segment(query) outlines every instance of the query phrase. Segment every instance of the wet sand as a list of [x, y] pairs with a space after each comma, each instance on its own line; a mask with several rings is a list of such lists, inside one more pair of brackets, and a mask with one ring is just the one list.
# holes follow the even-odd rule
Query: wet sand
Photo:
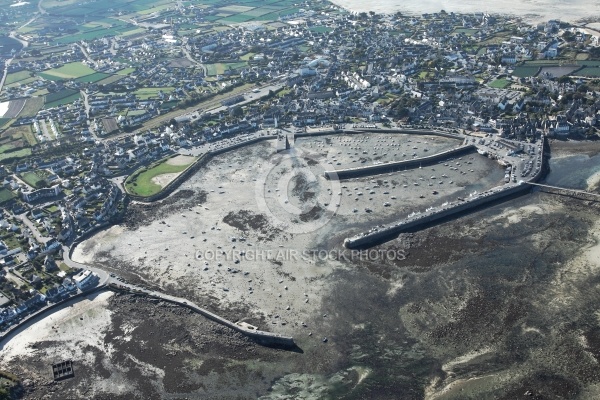
[[[102, 338], [113, 356], [96, 358], [96, 373], [84, 369], [82, 378], [128, 384], [127, 394], [153, 398], [179, 397], [296, 398], [349, 398], [408, 399], [519, 398], [599, 398], [600, 316], [596, 308], [600, 299], [598, 254], [600, 209], [597, 204], [538, 191], [393, 240], [374, 249], [387, 256], [357, 259], [296, 259], [271, 256], [259, 261], [241, 257], [221, 262], [190, 257], [195, 250], [242, 250], [336, 250], [347, 233], [370, 224], [381, 224], [410, 210], [427, 207], [434, 197], [419, 198], [419, 189], [428, 194], [430, 176], [441, 172], [417, 170], [340, 183], [340, 210], [331, 216], [320, 210], [298, 215], [290, 205], [323, 204], [338, 195], [328, 182], [319, 179], [318, 170], [341, 151], [334, 142], [332, 152], [319, 149], [316, 155], [301, 147], [304, 162], [274, 154], [270, 144], [256, 145], [215, 159], [171, 197], [156, 205], [132, 207], [127, 221], [83, 243], [77, 250], [77, 259], [102, 264], [126, 278], [184, 296], [232, 320], [242, 319], [263, 329], [293, 335], [300, 348], [296, 353], [260, 347], [183, 309], [128, 296], [112, 296], [108, 305], [111, 323]], [[444, 184], [438, 202], [479, 186], [495, 186], [504, 173], [490, 159], [462, 157], [461, 169], [480, 171], [465, 175], [451, 169], [466, 181], [466, 186]], [[32, 376], [32, 372], [19, 365], [44, 365], [49, 360], [23, 352], [21, 358], [0, 359], [1, 366]], [[396, 183], [398, 202], [391, 207], [382, 206], [394, 179], [425, 183], [406, 189]], [[357, 190], [363, 191], [359, 204], [372, 204], [373, 213], [353, 212]], [[92, 398], [128, 398], [95, 386]], [[85, 379], [59, 385], [62, 390], [86, 390]], [[52, 354], [60, 343], [41, 340], [36, 345]], [[297, 165], [304, 177], [289, 177], [290, 165]], [[256, 201], [263, 196], [269, 208], [261, 213]], [[318, 229], [309, 231], [322, 217], [329, 221]]]
[[404, 2], [397, 0], [386, 0], [377, 3], [367, 2], [360, 0], [333, 0], [332, 3], [357, 12], [373, 12], [391, 14], [397, 12], [401, 12], [407, 15], [420, 15], [424, 13], [435, 13], [443, 11], [467, 14], [471, 13], [483, 13], [518, 16], [531, 23], [545, 22], [551, 19], [558, 19], [562, 21], [575, 22], [582, 20], [597, 20], [600, 16], [600, 5], [596, 2], [588, 0], [560, 1], [556, 0], [530, 0], [515, 2], [503, 2], [483, 3], [475, 0], [459, 1], [450, 1], [428, 0], [417, 2]]

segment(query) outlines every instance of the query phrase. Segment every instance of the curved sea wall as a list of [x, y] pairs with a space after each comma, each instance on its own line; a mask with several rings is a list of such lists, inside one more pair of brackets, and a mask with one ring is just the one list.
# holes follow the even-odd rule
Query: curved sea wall
[[167, 197], [180, 186], [184, 182], [210, 161], [212, 157], [229, 151], [265, 140], [278, 138], [277, 136], [271, 135], [258, 137], [247, 141], [237, 143], [217, 149], [211, 150], [203, 155], [164, 187], [161, 191], [151, 196], [146, 197], [130, 194], [127, 195], [133, 200], [144, 203], [149, 203], [163, 199]]

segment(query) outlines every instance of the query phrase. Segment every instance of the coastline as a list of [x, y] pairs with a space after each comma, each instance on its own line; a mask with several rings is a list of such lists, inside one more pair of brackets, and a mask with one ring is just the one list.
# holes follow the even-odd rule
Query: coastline
[[501, 15], [513, 15], [520, 18], [529, 23], [537, 23], [553, 19], [560, 19], [561, 21], [574, 22], [593, 19], [600, 19], [600, 3], [583, 0], [576, 0], [572, 2], [559, 3], [550, 0], [515, 2], [496, 2], [483, 4], [479, 1], [471, 0], [456, 2], [428, 0], [412, 3], [400, 2], [396, 0], [386, 0], [377, 3], [365, 2], [361, 0], [329, 0], [334, 4], [352, 12], [367, 12], [372, 11], [379, 13], [392, 14], [398, 12], [408, 15], [420, 15], [424, 13], [434, 13], [443, 11], [467, 14], [479, 12]]

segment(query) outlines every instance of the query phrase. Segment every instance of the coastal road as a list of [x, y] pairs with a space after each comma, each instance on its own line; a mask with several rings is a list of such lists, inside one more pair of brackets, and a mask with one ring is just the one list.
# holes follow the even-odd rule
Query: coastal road
[[70, 254], [70, 250], [68, 246], [63, 246], [63, 262], [69, 267], [75, 269], [88, 269], [95, 273], [100, 277], [99, 282], [97, 286], [105, 285], [109, 284], [115, 280], [111, 277], [109, 272], [99, 268], [93, 266], [82, 264], [72, 260]]

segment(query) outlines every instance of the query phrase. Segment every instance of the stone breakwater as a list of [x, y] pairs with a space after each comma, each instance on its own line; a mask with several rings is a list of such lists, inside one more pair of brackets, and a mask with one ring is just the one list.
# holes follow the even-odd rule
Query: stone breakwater
[[365, 248], [381, 243], [390, 239], [397, 235], [425, 225], [437, 222], [445, 218], [455, 216], [481, 206], [489, 204], [509, 197], [526, 193], [531, 192], [531, 186], [526, 182], [536, 182], [543, 176], [546, 169], [546, 165], [544, 157], [545, 138], [539, 146], [538, 160], [529, 178], [525, 181], [493, 188], [484, 192], [473, 195], [465, 199], [459, 198], [457, 201], [448, 203], [437, 208], [421, 213], [413, 213], [406, 218], [395, 224], [387, 227], [376, 227], [367, 232], [358, 235], [344, 239], [344, 246], [348, 248]]
[[173, 296], [158, 292], [146, 290], [129, 285], [112, 283], [108, 288], [114, 291], [121, 292], [127, 292], [149, 297], [155, 298], [187, 308], [215, 322], [228, 327], [242, 334], [251, 338], [262, 345], [273, 346], [278, 346], [290, 348], [297, 346], [292, 337], [284, 336], [276, 333], [261, 331], [250, 325], [244, 324], [238, 324], [228, 320], [200, 307], [189, 300]]
[[327, 179], [335, 179], [339, 180], [371, 175], [387, 173], [399, 170], [403, 168], [412, 168], [434, 164], [440, 160], [465, 154], [476, 150], [475, 145], [465, 145], [429, 156], [407, 160], [370, 165], [367, 166], [328, 171], [325, 171], [324, 174]]

